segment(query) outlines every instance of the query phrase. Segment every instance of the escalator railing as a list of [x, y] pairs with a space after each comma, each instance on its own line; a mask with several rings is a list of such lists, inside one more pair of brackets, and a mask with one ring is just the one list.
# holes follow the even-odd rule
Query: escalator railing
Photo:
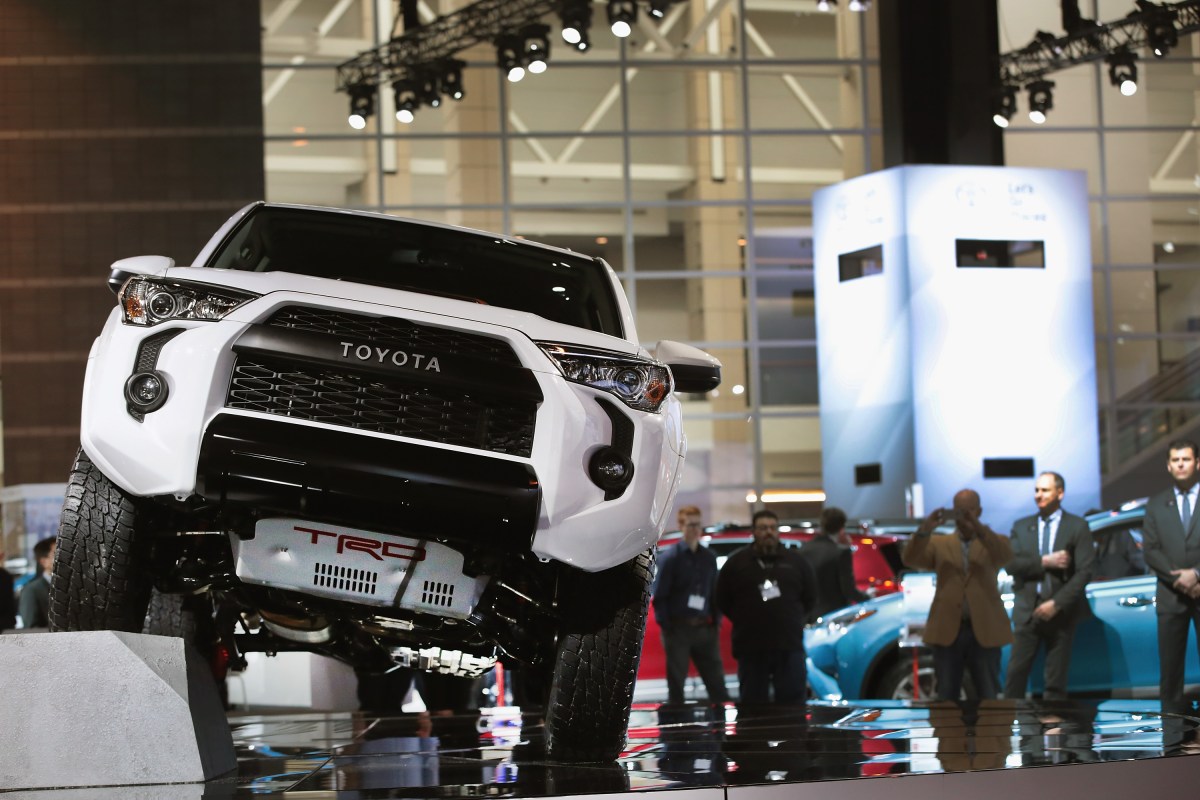
[[[1100, 427], [1101, 465], [1105, 473], [1114, 472], [1113, 465], [1124, 464], [1149, 449], [1160, 447], [1181, 431], [1194, 425], [1200, 420], [1200, 350], [1195, 350], [1118, 399], [1116, 403], [1101, 408]], [[1109, 441], [1107, 419], [1110, 414], [1115, 420], [1115, 441]]]

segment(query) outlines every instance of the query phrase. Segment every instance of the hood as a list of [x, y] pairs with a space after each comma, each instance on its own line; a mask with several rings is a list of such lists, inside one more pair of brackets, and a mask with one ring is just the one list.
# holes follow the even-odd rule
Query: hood
[[[361, 309], [365, 313], [395, 316], [413, 314], [415, 318], [437, 323], [436, 317], [445, 318], [445, 324], [458, 328], [482, 323], [515, 330], [535, 341], [561, 342], [608, 350], [628, 355], [647, 355], [637, 343], [622, 338], [548, 320], [535, 314], [460, 299], [285, 272], [254, 272], [196, 267], [176, 267], [163, 271], [162, 278], [235, 288], [265, 296], [281, 292], [311, 296], [313, 305], [327, 305], [331, 300], [371, 304], [378, 309]], [[256, 303], [245, 306], [229, 315], [228, 320], [252, 322], [257, 316]]]

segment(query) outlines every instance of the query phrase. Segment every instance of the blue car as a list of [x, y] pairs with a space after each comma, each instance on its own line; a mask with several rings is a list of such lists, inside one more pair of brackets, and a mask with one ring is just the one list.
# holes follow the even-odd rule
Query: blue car
[[[827, 699], [912, 698], [915, 680], [918, 698], [934, 697], [932, 656], [914, 633], [925, 622], [933, 590], [932, 573], [911, 573], [904, 577], [906, 591], [881, 597], [833, 613], [806, 630], [811, 685], [815, 695]], [[1111, 578], [1098, 574], [1087, 587], [1086, 595], [1091, 614], [1082, 617], [1076, 629], [1069, 675], [1069, 691], [1078, 694], [1100, 693], [1124, 696], [1158, 696], [1159, 673], [1155, 611], [1155, 577], [1150, 574]], [[1126, 541], [1139, 561], [1143, 508], [1093, 514], [1086, 518], [1097, 541]], [[1200, 669], [1194, 641], [1187, 648], [1186, 684], [1200, 684]], [[1013, 605], [1009, 578], [1001, 573], [1001, 592], [1010, 616]], [[1032, 670], [1032, 690], [1041, 692], [1042, 655]], [[1002, 669], [1006, 667], [1010, 648], [1003, 648]], [[1131, 569], [1144, 571], [1144, 563], [1138, 563]]]

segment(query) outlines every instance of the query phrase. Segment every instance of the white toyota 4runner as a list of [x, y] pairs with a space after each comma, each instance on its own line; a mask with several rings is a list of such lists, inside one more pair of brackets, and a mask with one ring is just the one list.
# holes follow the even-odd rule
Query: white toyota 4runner
[[186, 268], [160, 255], [116, 262], [110, 280], [119, 301], [90, 352], [84, 389], [81, 440], [63, 512], [53, 579], [52, 625], [59, 630], [141, 630], [151, 592], [207, 598], [222, 640], [234, 653], [305, 650], [337, 657], [361, 669], [383, 671], [398, 664], [460, 675], [481, 675], [500, 659], [520, 667], [544, 702], [550, 756], [564, 760], [612, 760], [623, 747], [644, 626], [654, 546], [672, 506], [686, 453], [677, 392], [705, 392], [720, 383], [720, 364], [698, 348], [663, 340], [650, 353], [639, 345], [627, 300], [613, 270], [600, 259], [493, 234], [369, 213], [256, 203], [233, 215]]

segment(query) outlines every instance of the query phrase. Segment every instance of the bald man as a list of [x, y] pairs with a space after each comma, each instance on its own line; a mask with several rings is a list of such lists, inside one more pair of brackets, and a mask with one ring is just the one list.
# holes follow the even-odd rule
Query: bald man
[[[936, 588], [924, 633], [924, 641], [933, 652], [937, 699], [958, 700], [962, 689], [964, 674], [969, 670], [979, 699], [995, 699], [999, 692], [999, 664], [1001, 647], [1013, 641], [1012, 629], [1001, 599], [997, 583], [998, 572], [1013, 557], [1009, 539], [997, 534], [980, 521], [982, 510], [978, 493], [964, 488], [954, 496], [952, 515], [942, 508], [935, 509], [921, 524], [904, 549], [902, 560], [908, 567], [937, 573]], [[953, 517], [956, 527], [955, 533], [932, 535], [935, 528]]]

